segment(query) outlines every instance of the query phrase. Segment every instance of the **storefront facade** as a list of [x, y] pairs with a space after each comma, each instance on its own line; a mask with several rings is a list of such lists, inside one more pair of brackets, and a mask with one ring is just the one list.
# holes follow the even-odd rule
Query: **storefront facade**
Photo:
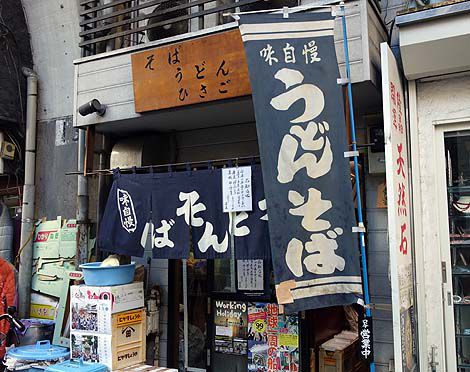
[[468, 131], [470, 127], [470, 88], [468, 44], [469, 40], [469, 2], [461, 2], [453, 4], [436, 4], [428, 8], [397, 17], [403, 66], [408, 85], [411, 138], [416, 255], [416, 285], [419, 308], [417, 320], [420, 338], [420, 359], [422, 370], [439, 371], [464, 371], [469, 368], [468, 339], [468, 313], [465, 299], [468, 294], [466, 246], [468, 240], [466, 175], [468, 171]]
[[[89, 137], [106, 138], [113, 150], [101, 159], [99, 169], [135, 167], [146, 172], [153, 165], [160, 173], [162, 165], [172, 171], [185, 171], [188, 165], [192, 170], [231, 165], [255, 165], [259, 163], [259, 147], [252, 101], [246, 75], [242, 81], [231, 80], [238, 93], [228, 98], [222, 96], [228, 80], [216, 80], [222, 61], [215, 60], [221, 57], [208, 48], [206, 55], [214, 58], [206, 64], [216, 63], [213, 83], [218, 85], [219, 95], [208, 102], [198, 99], [190, 104], [180, 104], [185, 98], [184, 86], [179, 87], [178, 65], [165, 82], [155, 78], [154, 87], [136, 86], [137, 76], [134, 61], [140, 55], [149, 71], [158, 71], [161, 60], [155, 57], [163, 51], [182, 50], [204, 38], [211, 41], [237, 31], [236, 25], [230, 23], [208, 28], [204, 28], [173, 37], [83, 58], [75, 62], [74, 126], [88, 131]], [[247, 355], [240, 344], [235, 346], [237, 335], [244, 339], [246, 334], [222, 335], [225, 325], [219, 323], [218, 314], [228, 310], [237, 313], [236, 322], [244, 327], [264, 318], [269, 325], [269, 317], [281, 315], [270, 305], [276, 302], [269, 260], [245, 263], [233, 260], [195, 260], [191, 257], [187, 260], [152, 260], [149, 269], [151, 283], [160, 285], [164, 292], [162, 314], [159, 359], [162, 366], [179, 367], [188, 371], [246, 371]], [[356, 7], [348, 8], [348, 32], [351, 54], [352, 81], [358, 126], [358, 142], [364, 144], [377, 141], [378, 147], [363, 147], [362, 180], [367, 219], [369, 248], [368, 253], [372, 300], [378, 307], [373, 311], [376, 317], [375, 334], [377, 370], [388, 370], [392, 352], [390, 292], [387, 276], [388, 260], [386, 211], [383, 199], [385, 176], [383, 149], [380, 145], [381, 109], [380, 97], [381, 83], [377, 78], [380, 65], [378, 41], [385, 41], [386, 35], [373, 3], [358, 1]], [[292, 318], [284, 319], [285, 328], [293, 330], [289, 341], [293, 349], [288, 363], [290, 370], [312, 371], [315, 367], [312, 356], [320, 344], [348, 327], [350, 311], [338, 307], [302, 312]], [[103, 116], [93, 114], [84, 116], [79, 114], [79, 107], [96, 98], [107, 107]], [[337, 21], [335, 36], [339, 66], [343, 77], [345, 67], [340, 25]], [[110, 176], [101, 176], [105, 178], [95, 196], [103, 209], [110, 184]], [[89, 172], [98, 169], [98, 159], [88, 158]], [[250, 270], [259, 273], [255, 278], [240, 278], [241, 273]], [[163, 102], [175, 92], [179, 92], [175, 102]], [[220, 350], [227, 348], [237, 349], [227, 354]], [[200, 44], [197, 50], [204, 56], [204, 46]], [[146, 255], [151, 255], [151, 247], [146, 247]], [[196, 65], [199, 61], [191, 60], [187, 64]], [[223, 336], [231, 338], [231, 347]], [[241, 60], [234, 60], [237, 67]]]

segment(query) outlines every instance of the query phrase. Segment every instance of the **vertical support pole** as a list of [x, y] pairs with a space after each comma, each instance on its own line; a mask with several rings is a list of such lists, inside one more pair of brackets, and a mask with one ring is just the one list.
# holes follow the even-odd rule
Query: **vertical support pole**
[[30, 311], [31, 289], [34, 225], [35, 199], [36, 144], [37, 113], [38, 77], [34, 71], [24, 67], [22, 71], [27, 78], [27, 102], [25, 144], [25, 167], [24, 184], [22, 206], [20, 252], [18, 296], [19, 314], [20, 318], [28, 318]]
[[[355, 153], [357, 150], [355, 123], [352, 90], [350, 67], [349, 54], [347, 36], [346, 22], [344, 2], [340, 3], [342, 21], [344, 50], [345, 54], [347, 89], [350, 122], [351, 128], [351, 137], [352, 149]], [[365, 235], [364, 231], [359, 231], [362, 273], [362, 277], [364, 290], [364, 299], [366, 315], [371, 317], [370, 302], [370, 298], [368, 276], [366, 250]], [[354, 170], [356, 182], [356, 189], [358, 224], [360, 228], [364, 227], [362, 207], [361, 193], [358, 160], [357, 154], [354, 158]], [[370, 372], [375, 372], [375, 363], [372, 361], [370, 365]]]
[[189, 325], [188, 302], [188, 285], [187, 264], [187, 260], [183, 258], [182, 262], [183, 268], [183, 291], [184, 323], [184, 369], [187, 370], [189, 366]]
[[84, 130], [79, 130], [78, 157], [78, 171], [81, 173], [78, 177], [77, 200], [77, 213], [76, 215], [78, 231], [77, 236], [77, 245], [76, 258], [75, 258], [77, 269], [80, 264], [87, 262], [88, 254], [88, 208], [89, 204], [88, 187], [88, 181], [86, 175], [85, 163], [86, 155], [86, 134]]

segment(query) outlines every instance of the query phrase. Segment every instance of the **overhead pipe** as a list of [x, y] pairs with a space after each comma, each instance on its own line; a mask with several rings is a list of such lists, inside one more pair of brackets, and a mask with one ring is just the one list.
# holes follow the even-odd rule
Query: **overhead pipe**
[[28, 318], [30, 310], [31, 290], [33, 244], [34, 224], [35, 196], [35, 177], [36, 145], [37, 114], [38, 76], [34, 71], [28, 68], [23, 68], [22, 73], [27, 79], [27, 100], [26, 123], [25, 160], [25, 176], [23, 193], [21, 227], [19, 277], [18, 294], [19, 316], [22, 318]]

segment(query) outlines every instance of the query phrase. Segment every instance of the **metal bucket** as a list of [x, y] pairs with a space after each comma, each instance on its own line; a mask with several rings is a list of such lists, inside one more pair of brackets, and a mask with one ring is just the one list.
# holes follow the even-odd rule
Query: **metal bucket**
[[49, 320], [37, 319], [26, 319], [22, 320], [25, 324], [25, 325], [29, 324], [27, 330], [23, 336], [20, 336], [20, 346], [32, 345], [36, 344], [37, 341], [48, 340], [52, 343], [54, 331], [54, 321]]

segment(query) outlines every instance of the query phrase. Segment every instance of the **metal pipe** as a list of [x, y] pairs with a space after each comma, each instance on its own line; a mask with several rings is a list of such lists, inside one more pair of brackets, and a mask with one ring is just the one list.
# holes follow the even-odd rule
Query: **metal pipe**
[[[119, 168], [121, 173], [128, 172], [133, 172], [135, 169], [140, 170], [144, 170], [153, 168], [157, 169], [162, 168], [166, 168], [170, 167], [172, 168], [189, 166], [194, 167], [197, 165], [207, 165], [209, 160], [205, 160], [201, 161], [187, 162], [150, 165], [141, 166], [136, 168], [132, 167]], [[243, 161], [248, 161], [259, 160], [261, 156], [257, 155], [250, 156], [233, 158], [226, 158], [220, 159], [210, 160], [210, 163], [214, 165], [217, 163], [226, 163], [230, 161], [235, 161], [239, 163]], [[110, 175], [114, 174], [112, 169], [101, 169], [87, 172], [87, 176], [92, 176], [101, 174]], [[79, 171], [75, 172], [66, 172], [65, 175], [78, 175], [83, 174], [83, 171]]]
[[88, 180], [84, 173], [84, 166], [86, 150], [86, 132], [83, 130], [79, 130], [78, 149], [78, 169], [79, 173], [78, 177], [77, 198], [77, 208], [76, 215], [78, 231], [76, 258], [76, 265], [86, 262], [88, 257], [88, 213], [89, 205], [88, 184]]
[[[350, 68], [349, 53], [347, 35], [347, 29], [344, 2], [341, 2], [342, 23], [343, 33], [343, 42], [345, 55], [346, 67], [347, 88], [352, 141], [352, 150], [357, 153], [356, 132], [354, 113], [354, 109], [352, 93], [352, 88]], [[367, 316], [371, 317], [369, 286], [366, 251], [365, 234], [363, 229], [360, 233], [360, 250], [361, 256], [362, 276], [364, 291], [365, 312]], [[364, 228], [364, 223], [362, 209], [360, 182], [358, 160], [357, 154], [354, 159], [354, 167], [356, 190], [358, 225], [359, 228]], [[370, 364], [370, 372], [375, 372], [375, 364], [373, 360]]]
[[19, 277], [18, 295], [19, 301], [19, 314], [20, 318], [28, 318], [30, 310], [31, 286], [32, 270], [32, 255], [34, 227], [35, 193], [35, 172], [36, 150], [37, 110], [38, 79], [37, 74], [32, 70], [28, 68], [23, 68], [22, 71], [27, 80], [27, 102], [26, 125], [25, 158], [25, 177], [23, 193], [21, 227]]
[[[98, 193], [96, 213], [96, 231], [99, 231], [101, 221], [104, 211], [107, 199], [108, 194], [107, 181], [104, 173], [98, 173]], [[101, 135], [101, 143], [99, 155], [99, 170], [106, 169], [104, 168], [109, 167], [109, 138], [105, 135]], [[95, 248], [95, 254], [98, 260], [100, 253], [99, 248], [97, 245]]]

